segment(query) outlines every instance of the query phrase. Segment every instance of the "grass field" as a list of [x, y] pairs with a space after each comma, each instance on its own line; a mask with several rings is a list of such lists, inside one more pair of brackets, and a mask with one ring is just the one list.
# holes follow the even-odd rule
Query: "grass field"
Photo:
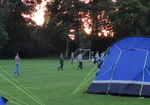
[[[48, 58], [44, 59], [22, 59], [21, 64], [21, 68], [20, 70], [21, 76], [12, 76], [11, 74], [15, 69], [14, 60], [0, 60], [0, 95], [1, 95], [11, 100], [7, 102], [7, 105], [148, 105], [150, 102], [150, 98], [145, 98], [121, 96], [104, 95], [88, 94], [83, 94], [83, 92], [89, 87], [87, 86], [80, 91], [75, 94], [72, 94], [73, 92], [81, 82], [89, 73], [89, 71], [93, 68], [88, 61], [83, 62], [83, 67], [85, 68], [81, 71], [76, 69], [76, 68], [78, 64], [76, 61], [73, 65], [71, 64], [70, 64], [69, 60], [65, 60], [64, 67], [64, 71], [58, 71], [57, 68], [59, 65], [59, 63], [57, 59]], [[32, 96], [34, 94], [38, 99]]]

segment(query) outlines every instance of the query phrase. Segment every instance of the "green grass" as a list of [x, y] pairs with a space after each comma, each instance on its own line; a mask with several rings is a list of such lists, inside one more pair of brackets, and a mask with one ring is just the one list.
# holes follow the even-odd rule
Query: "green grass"
[[[59, 65], [59, 63], [57, 59], [53, 59], [49, 58], [50, 59], [22, 59], [21, 64], [21, 71], [20, 69], [21, 76], [12, 76], [11, 74], [15, 69], [14, 60], [0, 60], [0, 66], [2, 67], [0, 70], [0, 95], [2, 95], [12, 101], [16, 102], [18, 102], [13, 104], [12, 102], [8, 102], [7, 105], [26, 105], [22, 103], [17, 100], [20, 100], [24, 102], [28, 105], [41, 105], [37, 101], [28, 94], [25, 94], [29, 91], [23, 89], [24, 86], [26, 88], [39, 99], [46, 105], [147, 105], [150, 103], [150, 99], [149, 98], [145, 98], [121, 96], [102, 95], [90, 94], [83, 94], [83, 92], [89, 87], [87, 86], [75, 94], [72, 95], [72, 93], [77, 87], [85, 77], [85, 76], [89, 74], [90, 70], [94, 67], [90, 66], [90, 62], [83, 62], [83, 64], [84, 70], [77, 70], [76, 68], [78, 64], [76, 61], [73, 65], [71, 64], [70, 64], [69, 60], [65, 60], [64, 67], [64, 71], [58, 71], [57, 68]], [[23, 87], [20, 86], [19, 84], [23, 85]], [[18, 82], [14, 81], [17, 80]]]

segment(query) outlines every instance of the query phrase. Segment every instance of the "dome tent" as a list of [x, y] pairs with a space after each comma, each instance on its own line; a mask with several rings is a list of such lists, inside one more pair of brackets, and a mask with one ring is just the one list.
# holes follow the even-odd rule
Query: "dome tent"
[[89, 87], [86, 92], [88, 93], [103, 94], [110, 94], [127, 95], [146, 96], [150, 96], [150, 39], [149, 37], [137, 36], [133, 36], [131, 37], [125, 38], [121, 40], [120, 40], [112, 45], [109, 50], [105, 57], [103, 62], [97, 74], [96, 75], [95, 79], [94, 79]]
[[5, 98], [1, 96], [0, 97], [0, 105], [6, 105], [6, 102], [9, 101]]

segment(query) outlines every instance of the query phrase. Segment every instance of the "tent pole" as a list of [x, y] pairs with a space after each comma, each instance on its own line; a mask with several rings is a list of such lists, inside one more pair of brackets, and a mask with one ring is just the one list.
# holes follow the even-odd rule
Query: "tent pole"
[[146, 56], [143, 68], [142, 77], [142, 84], [139, 92], [140, 98], [142, 96], [142, 92], [144, 83], [144, 76], [145, 78], [144, 73], [146, 69], [146, 65], [148, 57], [149, 51], [148, 53], [147, 51]]
[[[112, 81], [114, 73], [114, 71], [119, 60], [121, 56], [122, 52], [122, 50], [119, 55], [115, 64], [113, 67], [112, 72], [111, 81]], [[107, 95], [110, 89], [111, 82], [110, 81], [107, 91]]]

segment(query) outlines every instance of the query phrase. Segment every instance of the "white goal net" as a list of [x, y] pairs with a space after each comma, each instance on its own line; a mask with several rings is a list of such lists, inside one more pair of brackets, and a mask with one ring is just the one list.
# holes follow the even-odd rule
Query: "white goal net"
[[75, 60], [80, 53], [81, 51], [83, 55], [83, 58], [82, 56], [83, 61], [90, 61], [91, 55], [91, 49], [84, 49], [81, 48], [77, 49], [74, 53], [74, 58]]

